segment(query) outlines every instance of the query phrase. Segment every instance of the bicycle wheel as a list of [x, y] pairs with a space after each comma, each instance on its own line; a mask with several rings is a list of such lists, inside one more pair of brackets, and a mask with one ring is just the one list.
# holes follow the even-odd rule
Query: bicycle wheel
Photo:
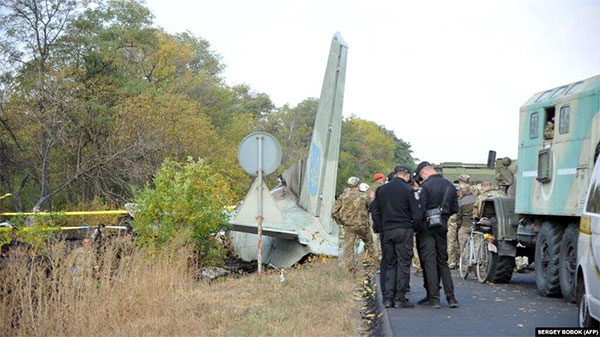
[[464, 246], [464, 247], [461, 253], [459, 263], [459, 273], [461, 277], [461, 278], [466, 279], [469, 273], [470, 269], [470, 251], [471, 241], [470, 237]]
[[476, 268], [477, 278], [480, 283], [484, 283], [488, 280], [490, 269], [492, 256], [489, 250], [488, 245], [488, 240], [483, 240], [478, 250], [476, 258], [477, 263], [476, 264]]

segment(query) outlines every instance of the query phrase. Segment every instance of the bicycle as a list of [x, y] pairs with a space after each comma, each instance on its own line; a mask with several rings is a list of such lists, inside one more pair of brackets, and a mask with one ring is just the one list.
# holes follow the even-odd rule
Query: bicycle
[[491, 227], [487, 226], [486, 218], [484, 218], [474, 225], [467, 241], [460, 256], [459, 265], [459, 270], [460, 276], [464, 279], [466, 279], [475, 266], [476, 279], [481, 283], [485, 283], [487, 281], [489, 273], [489, 267], [491, 258], [489, 250], [489, 243], [492, 238], [491, 232]]
[[492, 240], [492, 234], [488, 233], [483, 233], [483, 240], [478, 250], [476, 268], [477, 274], [477, 278], [480, 283], [485, 283], [488, 279], [492, 258], [491, 250], [489, 246]]
[[459, 263], [459, 273], [462, 279], [466, 279], [471, 271], [472, 271], [473, 267], [477, 265], [477, 259], [479, 251], [479, 247], [483, 239], [483, 233], [476, 230], [476, 226], [473, 226], [471, 232], [467, 241], [461, 253]]

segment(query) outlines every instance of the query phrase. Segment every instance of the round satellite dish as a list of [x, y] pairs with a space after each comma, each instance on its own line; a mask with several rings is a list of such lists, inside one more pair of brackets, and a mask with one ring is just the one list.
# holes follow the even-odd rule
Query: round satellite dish
[[258, 176], [258, 139], [261, 135], [263, 138], [263, 174], [268, 175], [274, 172], [280, 164], [282, 157], [282, 152], [281, 147], [277, 140], [270, 134], [263, 132], [254, 132], [244, 138], [238, 148], [238, 159], [243, 169], [248, 173], [254, 176]]

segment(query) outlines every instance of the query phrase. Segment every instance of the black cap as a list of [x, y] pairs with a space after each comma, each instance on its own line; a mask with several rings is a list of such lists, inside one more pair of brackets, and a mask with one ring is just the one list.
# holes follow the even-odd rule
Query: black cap
[[397, 173], [402, 172], [410, 175], [411, 174], [411, 170], [408, 167], [404, 166], [396, 166], [394, 169], [394, 173], [397, 174]]
[[430, 162], [424, 161], [420, 163], [419, 163], [415, 170], [414, 174], [418, 176], [420, 172], [424, 167], [431, 166]]
[[418, 182], [422, 181], [421, 180], [419, 173], [424, 167], [431, 166], [430, 162], [424, 161], [420, 163], [419, 163], [415, 170], [413, 174], [413, 178]]

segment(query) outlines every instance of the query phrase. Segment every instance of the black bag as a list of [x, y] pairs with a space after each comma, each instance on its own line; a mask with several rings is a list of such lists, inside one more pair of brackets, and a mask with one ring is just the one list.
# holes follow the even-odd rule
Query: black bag
[[444, 195], [442, 202], [439, 208], [435, 208], [427, 210], [425, 215], [427, 216], [428, 229], [431, 230], [442, 228], [444, 225], [442, 217], [442, 213], [444, 205], [445, 204], [448, 192], [449, 189], [447, 188]]

